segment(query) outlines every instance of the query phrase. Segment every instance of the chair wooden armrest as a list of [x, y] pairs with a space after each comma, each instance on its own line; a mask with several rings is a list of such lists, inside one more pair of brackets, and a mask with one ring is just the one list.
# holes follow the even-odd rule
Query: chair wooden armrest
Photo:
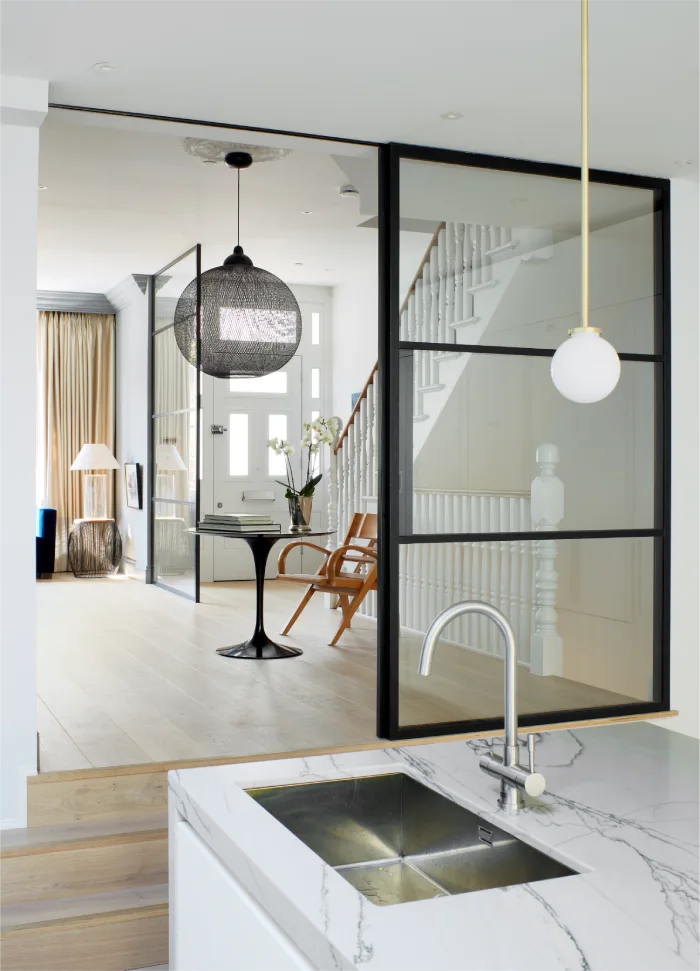
[[303, 540], [297, 540], [286, 545], [280, 554], [278, 562], [278, 574], [283, 574], [287, 571], [285, 569], [287, 556], [293, 548], [300, 546], [305, 546], [313, 549], [321, 553], [326, 557], [330, 556], [331, 551], [311, 542]]
[[[332, 552], [326, 564], [328, 578], [331, 583], [336, 578], [343, 561], [347, 558], [348, 562], [356, 563], [361, 562], [376, 562], [378, 558], [377, 551], [364, 546], [358, 546], [350, 544], [339, 547]], [[358, 557], [348, 557], [347, 552], [356, 552], [362, 554], [362, 560]]]

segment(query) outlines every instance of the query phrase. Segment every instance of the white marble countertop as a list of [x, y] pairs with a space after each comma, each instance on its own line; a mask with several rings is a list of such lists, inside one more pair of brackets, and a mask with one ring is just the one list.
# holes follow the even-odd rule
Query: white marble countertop
[[[547, 778], [547, 792], [515, 816], [506, 816], [497, 808], [498, 783], [480, 771], [477, 758], [500, 740], [437, 743], [375, 751], [184, 770], [169, 773], [170, 795], [181, 814], [317, 969], [358, 968], [399, 971], [595, 969], [607, 971], [671, 971], [678, 968], [698, 968], [698, 742], [646, 723], [547, 733], [537, 738], [537, 767]], [[371, 903], [244, 792], [245, 787], [370, 775], [402, 770], [579, 871], [578, 876], [382, 907]]]

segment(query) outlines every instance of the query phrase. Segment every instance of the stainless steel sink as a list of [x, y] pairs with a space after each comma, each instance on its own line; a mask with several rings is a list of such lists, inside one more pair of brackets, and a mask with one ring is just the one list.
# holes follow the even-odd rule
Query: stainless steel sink
[[375, 904], [387, 905], [573, 875], [577, 873], [403, 773], [353, 779], [252, 789], [246, 791], [277, 820]]

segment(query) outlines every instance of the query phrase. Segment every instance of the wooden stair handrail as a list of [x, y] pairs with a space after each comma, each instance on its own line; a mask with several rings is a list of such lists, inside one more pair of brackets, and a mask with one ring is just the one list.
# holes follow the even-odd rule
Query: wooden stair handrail
[[411, 294], [415, 289], [416, 283], [422, 278], [423, 268], [430, 260], [430, 254], [433, 248], [437, 245], [439, 234], [446, 226], [446, 222], [440, 222], [437, 227], [433, 235], [416, 272], [399, 311], [400, 316], [406, 308]]
[[367, 397], [369, 387], [373, 384], [374, 378], [378, 370], [378, 362], [375, 363], [347, 422], [339, 436], [333, 450], [336, 456], [344, 440], [347, 436], [350, 427], [354, 422], [356, 416], [360, 409], [361, 401]]

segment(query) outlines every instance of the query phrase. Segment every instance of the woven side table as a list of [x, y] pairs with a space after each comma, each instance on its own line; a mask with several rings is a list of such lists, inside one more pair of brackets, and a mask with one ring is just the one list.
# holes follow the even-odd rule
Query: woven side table
[[106, 577], [115, 572], [121, 562], [122, 554], [122, 544], [119, 531], [114, 520], [104, 519], [79, 519], [74, 521], [69, 533], [68, 544], [68, 563], [75, 577]]

